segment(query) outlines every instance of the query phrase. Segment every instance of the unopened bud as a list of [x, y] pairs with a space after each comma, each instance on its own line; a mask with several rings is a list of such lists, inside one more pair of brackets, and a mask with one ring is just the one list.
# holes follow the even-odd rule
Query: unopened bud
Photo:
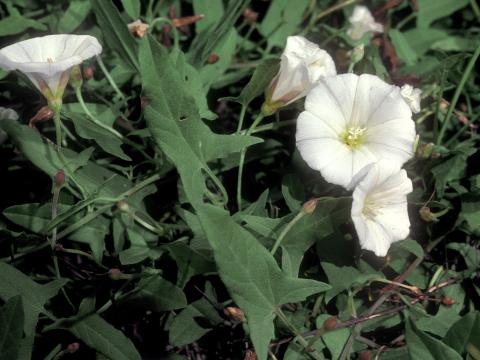
[[437, 220], [431, 211], [431, 209], [430, 208], [426, 206], [422, 206], [419, 211], [420, 216], [422, 219], [423, 220], [427, 222], [436, 222]]
[[134, 36], [138, 38], [143, 38], [148, 30], [149, 26], [148, 24], [144, 23], [140, 20], [137, 20], [127, 25], [129, 32]]
[[328, 331], [335, 330], [338, 322], [338, 317], [336, 316], [332, 316], [330, 317], [324, 321], [323, 328]]
[[423, 159], [428, 159], [432, 156], [435, 145], [432, 143], [428, 143], [426, 144], [422, 144], [417, 147], [416, 151], [417, 157], [419, 157]]
[[358, 355], [358, 360], [370, 360], [372, 357], [372, 352], [367, 350], [363, 351], [361, 351]]
[[46, 121], [52, 119], [54, 115], [54, 111], [47, 106], [45, 105], [37, 111], [37, 112], [29, 121], [29, 122], [28, 126], [31, 128], [35, 127], [35, 123]]
[[180, 27], [192, 24], [204, 18], [205, 15], [203, 14], [197, 14], [199, 15], [187, 16], [189, 17], [176, 18], [172, 19], [172, 22], [175, 27]]
[[258, 359], [256, 355], [256, 353], [251, 350], [246, 350], [244, 358], [244, 360], [256, 360]]
[[257, 22], [259, 13], [254, 11], [250, 8], [246, 8], [243, 13], [243, 15], [245, 19], [246, 22], [252, 24]]
[[72, 354], [78, 351], [80, 347], [80, 344], [76, 342], [68, 345], [66, 351], [68, 352], [66, 353]]
[[311, 199], [304, 203], [301, 210], [307, 214], [311, 214], [315, 211], [318, 201], [318, 199]]
[[150, 100], [146, 97], [142, 96], [140, 99], [140, 105], [142, 110], [143, 110], [150, 104]]
[[124, 200], [120, 200], [122, 201], [118, 201], [117, 204], [118, 209], [122, 211], [123, 212], [127, 212], [129, 211], [129, 207], [128, 203]]
[[447, 100], [442, 98], [440, 102], [440, 108], [444, 110], [448, 108], [450, 104]]
[[456, 303], [457, 302], [453, 299], [449, 297], [445, 296], [443, 297], [442, 297], [441, 301], [443, 305], [450, 306]]
[[214, 53], [213, 53], [209, 55], [207, 59], [207, 63], [209, 64], [213, 64], [217, 63], [219, 59], [219, 55], [218, 55]]
[[93, 78], [94, 73], [93, 68], [89, 66], [89, 67], [84, 68], [83, 73], [84, 79], [88, 81], [89, 80], [92, 78]]
[[241, 322], [245, 322], [246, 320], [244, 312], [239, 308], [235, 307], [227, 307], [223, 309], [224, 313], [224, 314], [231, 318], [233, 320]]
[[273, 114], [280, 108], [285, 105], [284, 104], [283, 102], [276, 101], [278, 102], [265, 101], [262, 106], [261, 109], [263, 116], [269, 116]]
[[413, 293], [417, 295], [421, 295], [422, 293], [422, 291], [416, 286], [411, 286], [410, 289]]
[[120, 269], [115, 268], [108, 270], [108, 274], [110, 278], [110, 279], [114, 280], [118, 280], [122, 279], [122, 273]]
[[55, 186], [60, 188], [61, 187], [64, 185], [65, 181], [65, 174], [63, 169], [60, 169], [54, 177]]
[[364, 44], [362, 44], [357, 46], [352, 50], [351, 55], [351, 63], [355, 64], [359, 62], [363, 59], [364, 55]]

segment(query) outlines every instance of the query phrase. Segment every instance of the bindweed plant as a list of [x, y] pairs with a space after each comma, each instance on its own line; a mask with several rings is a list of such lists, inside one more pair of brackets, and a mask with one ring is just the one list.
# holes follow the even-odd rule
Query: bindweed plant
[[2, 188], [0, 230], [0, 359], [251, 359], [480, 359], [480, 245], [480, 183], [477, 124], [480, 113], [480, 79], [476, 64], [480, 54], [480, 8], [474, 0], [340, 0], [165, 0], [75, 0], [71, 1], [5, 0], [0, 5], [0, 147]]

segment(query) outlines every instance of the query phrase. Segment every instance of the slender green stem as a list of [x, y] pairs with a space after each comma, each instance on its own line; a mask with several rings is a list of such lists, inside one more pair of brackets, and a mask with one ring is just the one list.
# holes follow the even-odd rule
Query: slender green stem
[[[260, 126], [259, 126], [250, 133], [253, 134], [265, 131], [278, 129], [284, 127], [294, 125], [296, 122], [295, 118], [291, 120], [285, 120], [271, 123]], [[240, 134], [246, 134], [246, 130], [240, 132]]]
[[245, 115], [247, 108], [245, 105], [242, 105], [239, 117], [239, 120], [236, 132], [236, 134], [238, 134], [240, 133], [242, 128], [243, 128], [243, 124]]
[[316, 17], [314, 22], [316, 23], [321, 19], [326, 16], [334, 12], [352, 4], [353, 4], [359, 0], [347, 0], [343, 2], [341, 2], [323, 11]]
[[54, 111], [54, 119], [56, 138], [56, 145], [59, 153], [62, 145], [62, 128], [60, 116], [60, 111], [58, 110], [59, 111]]
[[457, 87], [449, 107], [443, 123], [437, 138], [436, 144], [439, 145], [442, 143], [442, 140], [445, 133], [451, 117], [455, 108], [459, 98], [467, 81], [468, 80], [477, 60], [480, 55], [480, 44], [476, 49], [469, 61], [464, 71], [461, 79]]
[[307, 214], [305, 211], [301, 210], [300, 211], [284, 228], [276, 240], [270, 252], [273, 256], [275, 253], [281, 244], [281, 243], [285, 237], [295, 224], [299, 221]]
[[124, 139], [124, 136], [114, 129], [104, 124], [97, 119], [95, 118], [86, 105], [84, 101], [80, 87], [76, 87], [75, 92], [77, 99], [81, 106], [83, 110], [89, 119], [91, 121], [100, 127], [109, 132], [119, 139], [122, 140]]
[[[247, 148], [245, 148], [241, 151], [239, 163], [239, 168], [237, 182], [237, 202], [238, 210], [241, 211], [242, 207], [242, 184], [243, 170], [245, 159]], [[264, 117], [264, 116], [261, 112], [254, 121], [247, 131], [245, 135], [250, 135], [255, 129], [257, 127]]]
[[309, 344], [305, 339], [300, 332], [288, 319], [279, 307], [275, 309], [275, 313], [278, 317], [289, 329], [296, 337], [296, 339], [300, 345], [304, 348], [305, 352], [309, 355], [314, 359], [319, 360], [324, 360], [324, 356], [311, 348], [310, 348]]
[[165, 23], [169, 24], [173, 32], [174, 47], [177, 49], [179, 48], [179, 37], [178, 30], [173, 23], [169, 18], [162, 17], [158, 17], [153, 20], [150, 25], [150, 28], [153, 29], [155, 25]]
[[[54, 178], [53, 182], [53, 186], [52, 211], [52, 221], [57, 217], [58, 211], [58, 204], [61, 187], [56, 184]], [[55, 249], [57, 238], [57, 228], [56, 226], [52, 229], [51, 244], [52, 249]]]
[[477, 18], [478, 19], [476, 20], [480, 22], [480, 9], [479, 5], [478, 5], [476, 0], [470, 0], [470, 4]]
[[88, 214], [77, 222], [72, 224], [63, 230], [59, 233], [57, 239], [59, 239], [63, 238], [73, 232], [77, 230], [81, 227], [93, 220], [109, 209], [110, 209], [112, 205], [110, 203], [99, 208], [93, 212]]
[[119, 88], [112, 77], [109, 72], [106, 68], [100, 56], [97, 56], [97, 61], [102, 71], [110, 84], [114, 90], [122, 100], [125, 100], [125, 96], [124, 95]]

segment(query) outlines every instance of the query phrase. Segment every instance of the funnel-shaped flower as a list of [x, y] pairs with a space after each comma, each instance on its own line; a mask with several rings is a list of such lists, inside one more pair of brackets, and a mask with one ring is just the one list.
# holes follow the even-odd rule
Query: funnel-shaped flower
[[301, 113], [297, 121], [296, 141], [298, 150], [303, 158], [310, 167], [321, 172], [322, 176], [329, 182], [347, 187], [356, 173], [365, 166], [382, 158], [386, 158], [400, 168], [403, 164], [413, 156], [413, 146], [415, 139], [415, 126], [410, 108], [400, 94], [400, 88], [386, 83], [376, 76], [365, 74], [359, 76], [352, 74], [343, 74], [322, 79], [306, 97], [305, 111]]
[[0, 50], [0, 67], [9, 70], [18, 70], [24, 73], [41, 92], [46, 96], [61, 97], [68, 80], [71, 68], [81, 63], [85, 60], [101, 53], [102, 48], [97, 39], [94, 37], [86, 35], [50, 35], [34, 38], [16, 43]]
[[390, 246], [393, 242], [405, 239], [408, 235], [410, 230], [410, 224], [407, 206], [407, 196], [412, 190], [412, 184], [404, 169], [400, 170], [395, 164], [382, 159], [380, 162], [368, 165], [360, 173], [353, 182], [358, 182], [353, 193], [353, 199], [351, 215], [362, 248], [373, 251], [378, 256], [385, 256]]
[[317, 83], [320, 78], [337, 74], [334, 61], [326, 51], [321, 49], [315, 44], [300, 36], [291, 36], [287, 38], [287, 43], [284, 51], [281, 57], [280, 69], [278, 73], [271, 83], [267, 92], [266, 104], [277, 104], [278, 107], [287, 105], [306, 95], [313, 85]]
[[368, 8], [364, 6], [355, 6], [352, 14], [348, 19], [351, 25], [346, 33], [354, 40], [358, 40], [362, 38], [365, 33], [370, 32], [383, 32], [383, 25], [379, 23], [375, 22], [374, 18]]

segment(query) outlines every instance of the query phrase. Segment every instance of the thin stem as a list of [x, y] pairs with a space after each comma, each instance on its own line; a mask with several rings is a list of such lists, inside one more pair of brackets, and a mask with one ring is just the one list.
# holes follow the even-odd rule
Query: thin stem
[[[61, 186], [58, 186], [55, 182], [55, 177], [53, 181], [53, 185], [52, 212], [52, 221], [57, 217], [58, 211], [58, 205], [59, 197], [61, 189]], [[52, 249], [55, 249], [57, 238], [57, 228], [56, 226], [52, 229], [51, 244]]]
[[346, 0], [346, 1], [339, 3], [325, 10], [318, 15], [317, 16], [315, 19], [314, 23], [316, 23], [321, 19], [326, 16], [332, 13], [345, 7], [355, 3], [358, 0]]
[[54, 119], [56, 138], [56, 143], [57, 149], [60, 153], [60, 151], [62, 144], [62, 128], [60, 116], [60, 110], [56, 111], [54, 111], [54, 114], [53, 121]]
[[[242, 149], [240, 156], [239, 164], [239, 168], [237, 182], [237, 202], [238, 210], [241, 211], [242, 207], [242, 182], [243, 170], [245, 159], [247, 149], [246, 147]], [[255, 129], [257, 127], [264, 117], [264, 116], [261, 112], [254, 121], [247, 131], [245, 135], [250, 135]]]
[[324, 360], [324, 359], [323, 355], [314, 350], [309, 347], [308, 343], [302, 335], [296, 328], [288, 319], [279, 307], [275, 309], [275, 313], [278, 317], [289, 329], [296, 337], [296, 339], [305, 350], [305, 352], [313, 358], [317, 360]]
[[100, 56], [97, 56], [96, 58], [99, 65], [102, 71], [110, 84], [114, 90], [122, 100], [125, 100], [125, 96], [124, 95], [118, 87], [114, 80], [107, 69], [106, 68]]
[[150, 25], [150, 28], [153, 29], [155, 25], [163, 23], [168, 23], [173, 31], [173, 33], [174, 46], [177, 50], [179, 47], [179, 37], [178, 30], [172, 21], [168, 18], [162, 17], [158, 17], [153, 20]]
[[[296, 122], [295, 118], [291, 120], [285, 120], [259, 126], [254, 130], [250, 133], [253, 134], [270, 130], [275, 130], [284, 127], [294, 125]], [[240, 132], [243, 133], [245, 132]]]
[[477, 0], [470, 0], [470, 4], [477, 18], [477, 22], [478, 20], [480, 23], [480, 8], [476, 1]]
[[82, 93], [80, 87], [76, 87], [75, 92], [77, 99], [86, 115], [91, 121], [105, 130], [109, 132], [119, 139], [122, 140], [124, 139], [124, 136], [114, 129], [104, 124], [95, 118], [91, 112], [89, 110], [84, 101]]
[[450, 119], [452, 115], [457, 103], [460, 96], [467, 81], [468, 80], [477, 60], [480, 55], [480, 44], [476, 49], [466, 67], [463, 73], [461, 80], [456, 89], [443, 123], [437, 138], [436, 144], [439, 145], [442, 143], [442, 140], [447, 128]]
[[270, 252], [273, 256], [275, 253], [281, 244], [281, 243], [285, 237], [295, 224], [299, 221], [307, 214], [305, 211], [301, 210], [284, 228], [276, 240]]
[[236, 132], [236, 134], [238, 134], [240, 133], [242, 128], [243, 128], [243, 124], [245, 115], [247, 108], [245, 105], [242, 105], [239, 117], [239, 120]]

